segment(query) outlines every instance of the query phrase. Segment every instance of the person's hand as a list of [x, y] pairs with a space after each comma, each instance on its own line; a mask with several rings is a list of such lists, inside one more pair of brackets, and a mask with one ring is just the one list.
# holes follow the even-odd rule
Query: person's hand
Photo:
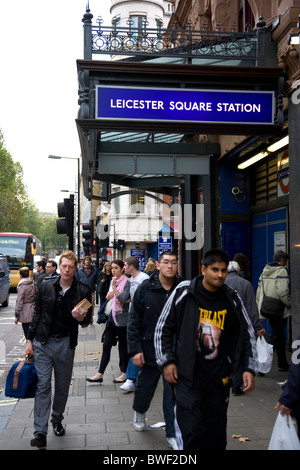
[[27, 340], [25, 350], [25, 355], [28, 356], [32, 356], [34, 355], [34, 351], [32, 342], [31, 340]]
[[81, 313], [81, 311], [79, 307], [74, 307], [71, 313], [72, 313], [73, 318], [74, 318], [78, 321], [82, 321], [85, 317], [87, 314], [88, 310], [84, 311], [86, 312]]
[[243, 390], [244, 392], [248, 392], [253, 390], [255, 385], [254, 376], [252, 373], [248, 372], [244, 372], [243, 375]]
[[266, 332], [266, 331], [263, 327], [263, 329], [256, 331], [256, 335], [259, 336], [264, 336]]
[[284, 415], [288, 415], [290, 414], [292, 410], [279, 402], [277, 402], [275, 406], [275, 409], [279, 409], [281, 414]]
[[170, 364], [166, 366], [165, 366], [163, 370], [163, 374], [165, 379], [168, 383], [176, 384], [178, 379], [177, 368], [175, 364]]
[[144, 358], [144, 354], [143, 353], [140, 353], [136, 354], [136, 355], [132, 357], [132, 360], [133, 364], [134, 364], [139, 367], [143, 367], [143, 366], [145, 362]]

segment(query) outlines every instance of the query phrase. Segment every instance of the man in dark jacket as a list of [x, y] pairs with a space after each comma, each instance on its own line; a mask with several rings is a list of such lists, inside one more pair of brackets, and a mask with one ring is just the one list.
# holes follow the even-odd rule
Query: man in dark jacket
[[44, 260], [39, 260], [41, 261], [37, 261], [36, 266], [37, 275], [36, 280], [36, 284], [38, 289], [43, 281], [47, 275], [46, 268], [45, 270], [46, 265], [46, 261]]
[[76, 255], [70, 250], [61, 255], [59, 264], [60, 276], [46, 278], [41, 285], [38, 293], [35, 308], [29, 330], [26, 348], [26, 354], [33, 354], [38, 377], [38, 382], [34, 407], [34, 437], [31, 441], [31, 446], [46, 447], [46, 438], [51, 407], [51, 381], [53, 369], [55, 374], [55, 387], [51, 419], [55, 435], [60, 436], [64, 435], [65, 431], [61, 423], [67, 400], [72, 373], [75, 349], [78, 337], [78, 325], [86, 326], [90, 323], [91, 309], [82, 313], [76, 305], [85, 298], [91, 301], [91, 293], [89, 287], [76, 280], [75, 276], [77, 265]]
[[170, 383], [175, 385], [176, 417], [178, 426], [176, 437], [181, 449], [192, 451], [209, 450], [226, 450], [226, 440], [227, 413], [230, 385], [230, 374], [243, 368], [244, 392], [254, 389], [254, 374], [257, 368], [256, 340], [251, 322], [244, 307], [235, 291], [224, 284], [229, 260], [227, 253], [221, 250], [211, 250], [206, 253], [201, 269], [203, 276], [198, 276], [191, 281], [184, 281], [175, 290], [166, 304], [157, 324], [155, 334], [155, 346], [157, 362], [163, 369], [164, 378]]
[[[159, 270], [141, 283], [135, 292], [129, 317], [127, 329], [127, 334], [128, 350], [134, 364], [140, 367], [140, 371], [138, 376], [136, 385], [133, 405], [134, 413], [134, 426], [137, 431], [143, 431], [145, 428], [145, 421], [146, 413], [149, 408], [159, 380], [161, 372], [157, 365], [155, 360], [154, 339], [154, 333], [157, 322], [166, 301], [175, 287], [182, 279], [176, 274], [178, 269], [178, 263], [176, 254], [169, 252], [163, 252], [158, 261]], [[177, 445], [175, 437], [173, 401], [171, 390], [168, 384], [164, 383], [163, 407], [166, 424], [166, 431], [167, 443], [172, 449], [177, 450]]]
[[300, 351], [299, 347], [300, 345], [300, 335], [297, 341], [295, 341], [295, 345], [297, 348], [292, 356], [292, 364], [289, 370], [288, 377], [287, 381], [283, 388], [283, 391], [277, 403], [276, 404], [275, 408], [280, 410], [281, 414], [286, 415], [290, 414], [297, 419], [298, 435], [300, 439], [300, 355], [299, 357]]
[[96, 267], [92, 265], [92, 258], [89, 256], [85, 256], [84, 261], [84, 266], [83, 266], [77, 270], [76, 277], [79, 281], [89, 286], [91, 291], [92, 299], [92, 314], [91, 323], [93, 323], [93, 315], [95, 303], [95, 293], [98, 280], [98, 271]]

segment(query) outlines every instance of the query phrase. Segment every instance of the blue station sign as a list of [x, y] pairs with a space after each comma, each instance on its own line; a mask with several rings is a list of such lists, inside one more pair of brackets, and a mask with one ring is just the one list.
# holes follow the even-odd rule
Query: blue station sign
[[191, 122], [244, 124], [269, 125], [274, 123], [274, 115], [275, 97], [273, 91], [242, 91], [220, 90], [185, 89], [107, 86], [99, 84], [96, 88], [96, 119], [105, 120], [133, 120], [156, 121]]

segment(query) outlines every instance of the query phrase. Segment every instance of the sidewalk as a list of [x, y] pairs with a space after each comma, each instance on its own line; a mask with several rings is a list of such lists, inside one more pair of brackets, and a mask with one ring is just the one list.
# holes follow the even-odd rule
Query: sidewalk
[[[111, 359], [102, 384], [89, 384], [85, 379], [95, 374], [98, 368], [102, 348], [101, 337], [104, 326], [95, 324], [84, 329], [80, 328], [78, 345], [76, 351], [73, 375], [64, 421], [66, 433], [63, 437], [55, 437], [50, 423], [47, 441], [47, 450], [116, 450], [131, 451], [136, 450], [163, 451], [170, 450], [166, 443], [165, 433], [162, 428], [153, 430], [149, 428], [144, 432], [135, 432], [132, 422], [133, 414], [132, 405], [133, 395], [122, 392], [119, 385], [114, 384], [112, 380], [120, 375], [117, 347], [113, 347]], [[228, 414], [228, 443], [227, 450], [267, 450], [268, 445], [277, 414], [274, 406], [280, 394], [280, 388], [276, 382], [286, 380], [287, 373], [277, 372], [276, 361], [271, 372], [265, 377], [256, 377], [256, 389], [250, 393], [230, 398]], [[29, 446], [33, 434], [33, 399], [16, 400], [6, 397], [3, 391], [0, 395], [0, 450], [37, 450]], [[147, 423], [152, 424], [164, 421], [162, 410], [162, 386], [160, 382], [150, 408], [147, 414]]]

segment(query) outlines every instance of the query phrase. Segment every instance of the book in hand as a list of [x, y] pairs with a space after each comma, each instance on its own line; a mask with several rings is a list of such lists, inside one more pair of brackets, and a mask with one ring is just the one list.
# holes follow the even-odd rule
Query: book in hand
[[79, 308], [79, 312], [82, 314], [84, 314], [92, 305], [92, 304], [89, 300], [85, 298], [75, 306]]

